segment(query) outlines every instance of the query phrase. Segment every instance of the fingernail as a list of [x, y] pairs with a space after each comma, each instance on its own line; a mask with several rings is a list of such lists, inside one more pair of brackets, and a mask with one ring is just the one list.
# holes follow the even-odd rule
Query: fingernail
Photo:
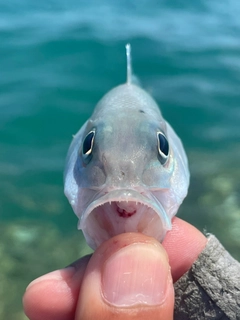
[[133, 244], [119, 250], [119, 251], [113, 254], [104, 264], [102, 276], [102, 289], [104, 298], [111, 304], [117, 306], [126, 307], [140, 304], [149, 305], [158, 305], [164, 302], [167, 289], [170, 279], [170, 268], [168, 263], [166, 254], [162, 248], [153, 245], [145, 244]]

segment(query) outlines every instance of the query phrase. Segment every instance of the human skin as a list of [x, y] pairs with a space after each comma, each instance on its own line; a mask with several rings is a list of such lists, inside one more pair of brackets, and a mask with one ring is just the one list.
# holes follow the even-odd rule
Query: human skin
[[207, 239], [198, 229], [178, 218], [174, 218], [172, 228], [167, 234], [162, 245], [153, 238], [137, 233], [129, 233], [118, 235], [102, 244], [93, 254], [81, 258], [65, 269], [54, 271], [35, 280], [28, 286], [23, 298], [24, 311], [30, 320], [63, 320], [96, 319], [100, 320], [135, 319], [161, 319], [168, 320], [173, 319], [174, 299], [174, 292], [173, 283], [179, 279], [192, 265], [206, 245]]

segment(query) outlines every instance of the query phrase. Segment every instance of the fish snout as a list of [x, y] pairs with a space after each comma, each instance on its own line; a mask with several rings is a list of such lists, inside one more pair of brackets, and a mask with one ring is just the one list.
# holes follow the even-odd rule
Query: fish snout
[[138, 166], [135, 161], [131, 159], [122, 159], [120, 160], [112, 156], [106, 157], [106, 155], [103, 155], [103, 164], [105, 173], [107, 178], [106, 181], [106, 185], [108, 185], [114, 187], [128, 188], [129, 187], [138, 186], [142, 185], [141, 172], [142, 174], [142, 166], [138, 164]]

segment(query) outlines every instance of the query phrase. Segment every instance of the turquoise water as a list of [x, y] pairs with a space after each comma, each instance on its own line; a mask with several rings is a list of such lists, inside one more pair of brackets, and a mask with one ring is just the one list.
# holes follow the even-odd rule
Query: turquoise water
[[27, 284], [34, 278], [46, 272], [63, 267], [89, 251], [81, 234], [76, 228], [77, 220], [63, 194], [63, 172], [65, 156], [72, 136], [90, 115], [96, 103], [110, 88], [124, 82], [126, 76], [125, 45], [128, 41], [132, 44], [133, 68], [143, 87], [153, 95], [161, 106], [164, 116], [176, 130], [183, 142], [189, 158], [191, 173], [191, 184], [188, 196], [181, 208], [179, 215], [202, 230], [215, 233], [233, 255], [240, 260], [240, 166], [240, 128], [240, 4], [234, 0], [221, 3], [217, 1], [199, 1], [195, 3], [188, 1], [93, 1], [48, 1], [36, 2], [25, 0], [0, 3], [0, 214], [0, 319], [25, 319], [21, 310], [21, 297]]

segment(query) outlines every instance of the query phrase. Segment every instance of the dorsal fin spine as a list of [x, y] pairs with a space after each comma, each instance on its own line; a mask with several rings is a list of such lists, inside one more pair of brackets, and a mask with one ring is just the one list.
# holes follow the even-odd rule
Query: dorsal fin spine
[[126, 44], [126, 50], [127, 66], [127, 84], [131, 84], [132, 82], [132, 71], [131, 56], [131, 46], [128, 42], [128, 44]]

